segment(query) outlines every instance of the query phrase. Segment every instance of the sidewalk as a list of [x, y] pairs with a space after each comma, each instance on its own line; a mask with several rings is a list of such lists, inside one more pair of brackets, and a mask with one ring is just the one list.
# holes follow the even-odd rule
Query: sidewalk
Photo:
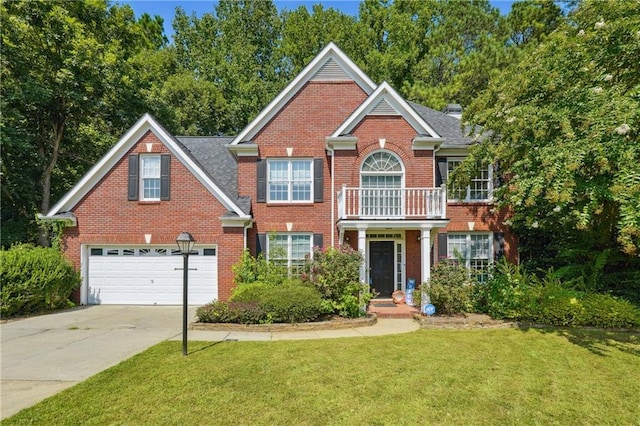
[[[369, 337], [412, 332], [420, 329], [420, 324], [415, 320], [406, 318], [398, 319], [382, 318], [378, 318], [376, 324], [369, 326], [327, 330], [281, 331], [226, 331], [203, 330], [189, 330], [187, 334], [189, 341], [265, 341], [288, 340], [299, 340], [348, 337]], [[181, 334], [170, 339], [173, 340], [182, 340]]]

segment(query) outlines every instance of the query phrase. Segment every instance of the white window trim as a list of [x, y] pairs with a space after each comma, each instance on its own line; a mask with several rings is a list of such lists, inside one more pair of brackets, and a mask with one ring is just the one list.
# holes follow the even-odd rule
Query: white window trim
[[[293, 250], [292, 237], [295, 236], [309, 236], [309, 253], [310, 259], [313, 255], [313, 233], [305, 232], [294, 232], [290, 233], [286, 232], [277, 232], [273, 233], [267, 234], [267, 244], [266, 256], [267, 260], [271, 259], [270, 255], [271, 247], [271, 238], [277, 236], [287, 236], [287, 250], [286, 259], [287, 263], [286, 265], [289, 270], [292, 266], [292, 261], [294, 260], [292, 254]], [[283, 259], [273, 259], [276, 260], [285, 260]], [[297, 261], [302, 259], [294, 259]]]
[[[458, 191], [448, 190], [447, 193], [447, 202], [483, 203], [491, 202], [493, 198], [493, 168], [491, 165], [487, 165], [488, 173], [487, 198], [479, 199], [471, 199], [471, 185], [466, 186], [466, 194], [464, 199], [456, 198], [449, 197]], [[453, 162], [460, 162], [465, 159], [462, 157], [447, 157], [447, 182], [449, 182], [449, 164]], [[476, 179], [475, 176], [472, 180]]]
[[[267, 160], [266, 183], [266, 189], [267, 203], [274, 204], [314, 204], [314, 181], [315, 177], [314, 162], [314, 158], [272, 158]], [[292, 200], [293, 190], [292, 186], [294, 182], [292, 177], [293, 172], [292, 163], [295, 161], [302, 161], [310, 163], [310, 195], [309, 200]], [[270, 186], [271, 164], [274, 162], [283, 162], [284, 160], [288, 165], [288, 187], [287, 200], [272, 200]]]
[[[160, 154], [141, 154], [139, 158], [139, 201], [161, 201], [161, 196], [162, 189], [161, 178], [162, 160]], [[144, 195], [144, 165], [145, 159], [149, 159], [151, 158], [157, 158], [159, 162], [158, 173], [157, 178], [152, 178], [158, 180], [159, 185], [158, 197], [146, 198]]]
[[[365, 157], [360, 166], [360, 188], [363, 190], [373, 190], [377, 189], [384, 190], [399, 190], [399, 200], [400, 204], [397, 207], [399, 214], [381, 215], [366, 215], [366, 216], [380, 219], [391, 218], [400, 218], [404, 216], [405, 208], [404, 203], [405, 199], [404, 195], [406, 170], [404, 163], [399, 155], [389, 150], [381, 149], [372, 152]], [[401, 168], [401, 171], [364, 171], [363, 168], [367, 160], [377, 153], [385, 153], [396, 159]], [[397, 188], [380, 188], [364, 187], [364, 177], [375, 177], [377, 176], [387, 177], [400, 177], [400, 186]], [[360, 208], [362, 215], [364, 208], [363, 204], [364, 200], [361, 200]]]
[[495, 255], [494, 250], [493, 232], [447, 232], [447, 255], [448, 259], [457, 260], [449, 255], [449, 240], [450, 236], [460, 236], [462, 235], [466, 237], [466, 244], [469, 249], [467, 257], [464, 259], [465, 263], [465, 268], [471, 270], [471, 237], [473, 235], [480, 235], [487, 236], [489, 241], [489, 250], [488, 265], [493, 264]]

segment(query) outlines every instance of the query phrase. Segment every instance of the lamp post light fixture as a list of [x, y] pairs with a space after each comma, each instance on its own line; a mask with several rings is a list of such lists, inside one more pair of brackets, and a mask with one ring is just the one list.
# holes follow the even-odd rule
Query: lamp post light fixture
[[176, 242], [183, 256], [183, 328], [182, 351], [183, 356], [187, 356], [187, 328], [188, 288], [188, 257], [194, 245], [195, 240], [191, 234], [187, 232], [183, 232], [176, 238]]

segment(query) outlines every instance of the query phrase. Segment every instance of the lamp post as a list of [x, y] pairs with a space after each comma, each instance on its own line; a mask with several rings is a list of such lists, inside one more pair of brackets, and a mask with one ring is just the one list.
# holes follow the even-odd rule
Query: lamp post
[[187, 330], [188, 284], [188, 258], [195, 242], [195, 240], [191, 234], [187, 232], [183, 232], [176, 238], [176, 242], [183, 256], [183, 328], [182, 351], [183, 356], [187, 356]]

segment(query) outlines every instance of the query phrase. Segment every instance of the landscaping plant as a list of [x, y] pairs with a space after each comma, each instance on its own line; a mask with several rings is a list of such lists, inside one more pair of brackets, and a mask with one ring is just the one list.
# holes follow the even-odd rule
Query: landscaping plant
[[537, 324], [574, 327], [579, 326], [593, 326], [609, 328], [632, 328], [640, 326], [640, 310], [629, 301], [606, 294], [578, 290], [581, 283], [574, 280], [563, 281], [553, 269], [546, 270], [539, 276], [526, 272], [522, 266], [517, 266], [501, 260], [493, 269], [487, 284], [478, 286], [479, 291], [483, 293], [484, 307], [479, 307], [480, 311], [486, 312], [495, 318], [502, 318]]
[[306, 262], [301, 279], [315, 287], [323, 297], [327, 309], [341, 316], [351, 318], [366, 315], [366, 306], [373, 296], [366, 284], [360, 282], [359, 276], [359, 269], [363, 261], [362, 253], [346, 244], [338, 248], [330, 247], [323, 249], [314, 247], [313, 258]]
[[0, 268], [1, 298], [0, 315], [4, 318], [62, 308], [72, 305], [69, 299], [72, 291], [80, 285], [80, 277], [73, 267], [57, 249], [37, 247], [29, 245], [17, 245], [8, 250], [0, 250]]
[[474, 275], [470, 274], [469, 270], [455, 261], [449, 260], [442, 260], [431, 269], [431, 278], [428, 284], [424, 283], [421, 286], [422, 292], [427, 295], [438, 313], [451, 314], [470, 312], [474, 311], [474, 289], [479, 284]]

